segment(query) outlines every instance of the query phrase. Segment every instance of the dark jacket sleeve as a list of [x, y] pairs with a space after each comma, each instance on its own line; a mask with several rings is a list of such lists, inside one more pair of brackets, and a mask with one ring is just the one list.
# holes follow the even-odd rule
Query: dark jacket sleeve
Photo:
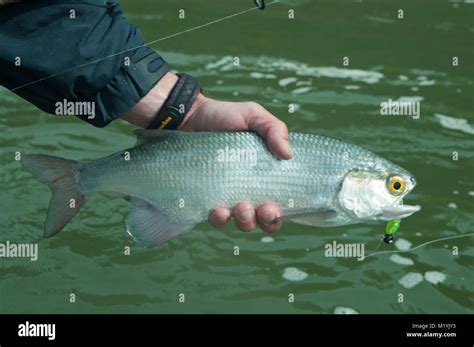
[[87, 101], [95, 103], [95, 118], [78, 116], [95, 126], [102, 127], [124, 114], [138, 102], [159, 81], [169, 68], [162, 58], [152, 49], [144, 45], [144, 39], [140, 33], [122, 14], [122, 9], [116, 1], [97, 0], [83, 1], [49, 1], [35, 0], [0, 7], [0, 83], [47, 113], [55, 114], [57, 102], [78, 102]]

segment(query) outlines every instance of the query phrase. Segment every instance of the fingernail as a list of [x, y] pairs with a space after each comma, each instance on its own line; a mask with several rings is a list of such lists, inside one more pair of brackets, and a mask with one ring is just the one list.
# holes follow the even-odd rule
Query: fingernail
[[288, 141], [286, 139], [284, 142], [284, 147], [283, 145], [284, 150], [288, 155], [290, 158], [293, 154], [293, 153], [290, 145]]
[[274, 214], [270, 213], [268, 214], [264, 214], [261, 218], [261, 219], [264, 225], [265, 224], [269, 224], [276, 218]]
[[240, 221], [242, 222], [246, 222], [250, 220], [252, 215], [251, 211], [249, 210], [242, 212], [239, 216]]

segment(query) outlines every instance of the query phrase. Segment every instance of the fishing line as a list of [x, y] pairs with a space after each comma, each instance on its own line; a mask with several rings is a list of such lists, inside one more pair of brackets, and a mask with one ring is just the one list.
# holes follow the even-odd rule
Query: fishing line
[[[199, 29], [203, 28], [234, 17], [259, 9], [259, 7], [255, 7], [245, 10], [223, 17], [219, 19], [208, 22], [195, 27], [179, 32], [157, 39], [148, 42], [138, 46], [100, 58], [90, 62], [82, 64], [42, 78], [19, 86], [10, 90], [15, 91], [20, 89], [40, 82], [57, 76], [73, 70], [95, 64], [102, 61], [128, 52], [166, 40]], [[277, 0], [266, 4], [267, 6], [280, 2]]]
[[373, 251], [375, 252], [379, 249], [382, 244], [383, 240], [383, 238], [381, 238], [379, 243], [375, 250]]
[[409, 252], [420, 248], [433, 243], [445, 240], [449, 240], [453, 239], [466, 237], [470, 236], [474, 236], [474, 233], [470, 233], [468, 234], [458, 235], [449, 237], [441, 238], [429, 241], [407, 250], [398, 250], [384, 251], [372, 253], [366, 256], [364, 256], [364, 259], [371, 256], [380, 254], [389, 253], [400, 253]]

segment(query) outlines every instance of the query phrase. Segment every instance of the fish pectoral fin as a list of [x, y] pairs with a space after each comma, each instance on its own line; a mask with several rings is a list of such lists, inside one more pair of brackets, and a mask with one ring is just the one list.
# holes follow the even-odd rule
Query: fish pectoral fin
[[171, 221], [167, 215], [157, 207], [143, 199], [133, 197], [129, 199], [131, 210], [126, 222], [127, 226], [127, 232], [139, 243], [147, 247], [151, 247], [159, 245], [193, 228], [195, 224], [189, 223], [178, 223]]
[[176, 135], [177, 132], [175, 131], [159, 129], [137, 129], [133, 131], [136, 136], [137, 141], [134, 146], [138, 146], [149, 142], [153, 140], [166, 138], [170, 136]]
[[323, 223], [328, 220], [335, 217], [338, 213], [336, 211], [329, 209], [319, 209], [317, 210], [312, 210], [296, 211], [292, 213], [277, 218], [270, 223], [271, 224], [278, 223], [276, 222], [282, 221], [291, 220], [295, 222], [310, 225], [314, 225], [318, 224]]

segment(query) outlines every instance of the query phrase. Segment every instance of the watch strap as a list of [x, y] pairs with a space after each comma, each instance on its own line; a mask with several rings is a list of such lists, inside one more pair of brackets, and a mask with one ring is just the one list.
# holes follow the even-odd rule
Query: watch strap
[[188, 74], [182, 73], [183, 74], [178, 74], [179, 78], [162, 107], [151, 124], [147, 129], [162, 129], [175, 130], [183, 121], [187, 113], [188, 113], [202, 89], [198, 81]]

